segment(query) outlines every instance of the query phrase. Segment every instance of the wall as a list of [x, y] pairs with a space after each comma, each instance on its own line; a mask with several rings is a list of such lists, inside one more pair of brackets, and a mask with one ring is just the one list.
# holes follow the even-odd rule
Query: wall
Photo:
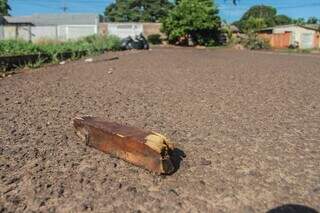
[[144, 35], [147, 36], [151, 35], [152, 34], [159, 34], [163, 37], [165, 37], [165, 35], [160, 31], [161, 27], [161, 23], [143, 23]]
[[314, 43], [316, 47], [314, 48], [320, 48], [320, 32], [317, 32], [314, 38]]
[[4, 27], [3, 25], [4, 33], [4, 39], [16, 39], [17, 37], [17, 30], [16, 26], [9, 26], [5, 25]]
[[259, 34], [259, 36], [269, 41], [272, 48], [288, 48], [291, 43], [292, 45], [292, 33], [288, 32], [284, 33], [280, 33], [266, 34]]
[[[313, 48], [317, 46], [315, 42], [314, 44], [314, 39], [316, 35], [316, 32], [313, 30], [308, 29], [298, 26], [285, 26], [281, 27], [278, 27], [274, 28], [273, 33], [279, 33], [292, 32], [292, 38], [291, 43], [298, 42], [301, 48]], [[311, 39], [311, 43], [310, 45], [306, 43], [305, 37], [306, 35], [310, 35]]]
[[108, 33], [108, 35], [113, 35], [117, 36], [121, 38], [125, 38], [129, 36], [131, 36], [133, 37], [142, 33], [143, 33], [143, 24], [141, 23], [108, 23], [107, 29]]
[[119, 25], [121, 31], [118, 36], [123, 38], [129, 35], [133, 36], [142, 32], [146, 36], [153, 34], [159, 34], [164, 37], [165, 35], [160, 32], [161, 24], [159, 23], [101, 23], [98, 25], [69, 25], [47, 26], [28, 26], [6, 25], [4, 26], [0, 25], [0, 39], [16, 39], [18, 38], [33, 42], [43, 38], [48, 39], [52, 39], [56, 40], [65, 41], [69, 39], [76, 39], [87, 36], [95, 34], [106, 35], [110, 34], [110, 27], [112, 32], [112, 27], [114, 32]]
[[0, 40], [4, 39], [4, 28], [1, 24], [0, 27]]
[[3, 26], [4, 35], [2, 39], [23, 39], [23, 40], [36, 42], [37, 40], [46, 39], [58, 40], [63, 41], [71, 39], [77, 39], [88, 36], [93, 35], [98, 33], [97, 25], [71, 25], [49, 26], [7, 26]]
[[[142, 32], [145, 36], [148, 36], [152, 34], [159, 34], [163, 36], [161, 37], [165, 37], [165, 35], [160, 32], [161, 24], [159, 23], [138, 23], [129, 22], [125, 23], [100, 23], [99, 26], [99, 34], [101, 35], [116, 34], [121, 37], [123, 38], [129, 36], [129, 35], [133, 36]], [[116, 30], [117, 26], [122, 26], [121, 29], [117, 29]], [[136, 29], [134, 29], [133, 25], [136, 25]], [[122, 32], [114, 33], [114, 32], [116, 31], [120, 31]]]
[[108, 33], [108, 23], [100, 23], [98, 29], [99, 27], [98, 31], [99, 29], [99, 35], [107, 35]]

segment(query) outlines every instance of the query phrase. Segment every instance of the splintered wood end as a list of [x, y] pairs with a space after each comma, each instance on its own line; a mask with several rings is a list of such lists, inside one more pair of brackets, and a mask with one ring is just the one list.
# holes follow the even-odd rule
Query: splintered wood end
[[142, 130], [137, 128], [106, 121], [102, 119], [89, 116], [79, 117], [74, 119], [73, 123], [77, 135], [85, 141], [87, 145], [122, 159], [135, 165], [141, 167], [159, 174], [168, 174], [174, 171], [174, 166], [171, 161], [170, 154], [174, 147], [173, 143], [164, 136], [155, 132]]

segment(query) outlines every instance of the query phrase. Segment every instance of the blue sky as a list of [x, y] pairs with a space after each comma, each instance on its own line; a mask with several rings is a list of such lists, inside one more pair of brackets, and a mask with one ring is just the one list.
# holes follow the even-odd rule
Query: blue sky
[[[218, 4], [220, 11], [221, 18], [230, 22], [239, 19], [246, 10], [250, 7], [257, 4], [262, 4], [274, 6], [278, 9], [278, 13], [287, 15], [291, 17], [297, 18], [301, 17], [306, 18], [313, 16], [320, 18], [320, 0], [241, 0], [237, 6], [233, 5], [230, 0], [216, 0], [215, 2]], [[97, 13], [103, 13], [105, 6], [114, 1], [112, 0], [52, 0], [48, 1], [44, 0], [9, 0], [9, 4], [10, 4], [12, 8], [11, 15], [30, 15], [34, 13], [57, 13], [62, 12], [63, 2], [65, 1], [68, 8], [68, 12], [72, 12]]]

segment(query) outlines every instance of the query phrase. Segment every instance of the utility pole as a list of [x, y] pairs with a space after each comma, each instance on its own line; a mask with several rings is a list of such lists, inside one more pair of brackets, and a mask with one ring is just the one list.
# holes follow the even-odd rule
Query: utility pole
[[67, 5], [66, 0], [63, 0], [61, 9], [62, 9], [63, 12], [66, 13], [68, 9]]

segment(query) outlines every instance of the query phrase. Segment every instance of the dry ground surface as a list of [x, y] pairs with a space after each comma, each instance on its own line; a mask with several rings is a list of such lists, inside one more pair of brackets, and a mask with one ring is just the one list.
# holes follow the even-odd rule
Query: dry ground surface
[[[182, 48], [159, 48], [151, 51], [110, 53], [95, 58], [95, 62], [86, 64], [83, 60], [22, 73], [0, 80], [0, 212], [188, 212], [243, 212], [248, 213], [265, 212], [277, 206], [290, 203], [305, 205], [320, 211], [320, 57], [251, 52], [225, 49], [215, 50], [205, 50]], [[73, 117], [86, 114], [104, 117], [109, 120], [158, 131], [169, 136], [186, 155], [177, 172], [170, 176], [161, 177], [85, 146], [74, 133], [71, 123]], [[117, 56], [119, 60], [105, 60]]]

